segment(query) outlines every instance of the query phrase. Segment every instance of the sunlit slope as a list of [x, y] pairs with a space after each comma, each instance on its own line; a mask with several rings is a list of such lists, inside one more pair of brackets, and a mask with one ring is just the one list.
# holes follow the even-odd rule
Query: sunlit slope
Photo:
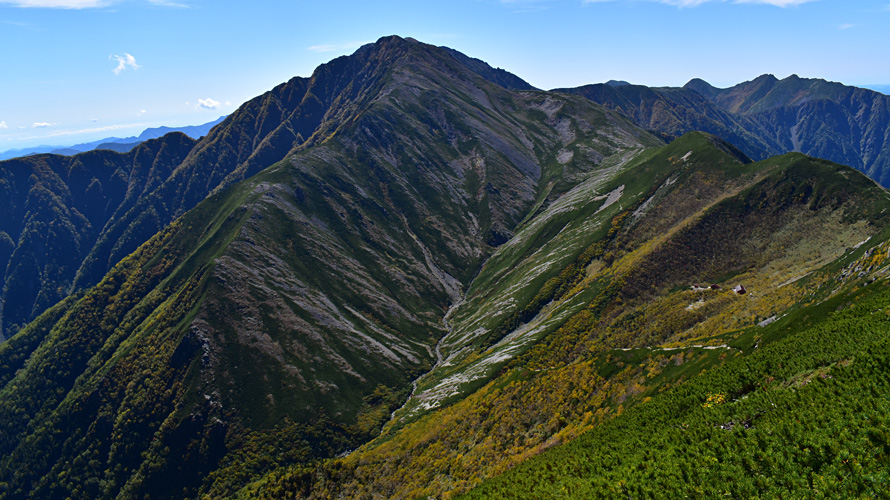
[[746, 331], [735, 344], [746, 348], [745, 354], [656, 396], [564, 446], [557, 447], [485, 483], [462, 498], [522, 498], [733, 497], [882, 498], [890, 485], [886, 404], [890, 388], [887, 369], [890, 335], [887, 243], [854, 252], [858, 258], [834, 274], [823, 289], [836, 292], [830, 299], [792, 310], [778, 321]]
[[[863, 271], [886, 273], [888, 194], [853, 169], [795, 154], [747, 164], [728, 146], [705, 134], [690, 134], [660, 150], [641, 153], [588, 192], [587, 204], [574, 202], [577, 217], [568, 216], [547, 233], [548, 209], [562, 206], [558, 200], [518, 228], [515, 237], [496, 252], [473, 283], [465, 301], [449, 317], [452, 329], [440, 346], [442, 362], [418, 382], [416, 393], [382, 436], [344, 458], [312, 468], [284, 469], [243, 491], [241, 497], [279, 498], [296, 491], [306, 498], [373, 495], [386, 497], [453, 496], [547, 449], [611, 422], [634, 407], [646, 408], [660, 393], [681, 388], [729, 362], [738, 367], [748, 355], [809, 328], [822, 328], [831, 304], [867, 281]], [[486, 494], [497, 496], [502, 491], [524, 497], [522, 476], [508, 475]], [[857, 346], [848, 339], [847, 349], [832, 353], [830, 344], [818, 363], [839, 361]], [[504, 252], [523, 247], [525, 231], [548, 235], [511, 256]], [[563, 254], [548, 246], [560, 240], [570, 249]], [[609, 195], [623, 185], [623, 197], [609, 203]], [[702, 391], [694, 407], [707, 403], [707, 393]], [[746, 293], [732, 291], [741, 284]], [[772, 366], [785, 365], [776, 357]], [[710, 389], [721, 394], [722, 385]]]

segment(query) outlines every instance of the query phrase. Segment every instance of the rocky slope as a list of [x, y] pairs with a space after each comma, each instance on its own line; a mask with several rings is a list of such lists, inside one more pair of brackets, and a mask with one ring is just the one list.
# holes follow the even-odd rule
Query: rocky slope
[[[656, 450], [674, 450], [657, 456], [671, 464], [695, 444], [667, 444], [647, 424], [647, 416], [670, 422], [671, 430], [688, 421], [703, 430], [756, 419], [758, 405], [728, 417], [704, 414], [709, 392], [735, 398], [751, 391], [748, 373], [757, 372], [758, 382], [775, 376], [777, 389], [841, 361], [885, 336], [886, 326], [866, 335], [844, 326], [844, 339], [812, 337], [812, 350], [802, 349], [813, 329], [832, 328], [825, 314], [878, 276], [883, 280], [871, 290], [886, 295], [889, 195], [872, 181], [851, 169], [794, 153], [751, 164], [720, 140], [697, 133], [684, 136], [667, 147], [637, 155], [580, 185], [525, 224], [488, 260], [460, 306], [448, 317], [452, 328], [440, 344], [440, 363], [418, 382], [415, 394], [379, 437], [346, 457], [311, 468], [282, 469], [240, 492], [237, 498], [284, 498], [296, 492], [298, 498], [382, 498], [453, 497], [550, 449], [520, 471], [486, 483], [476, 496], [528, 498], [530, 486], [542, 497], [588, 498], [585, 493], [618, 497], [623, 493], [615, 469], [634, 479], [633, 492], [656, 492], [664, 486], [687, 493], [704, 483], [686, 482], [657, 468]], [[624, 454], [654, 469], [662, 483], [649, 484], [646, 472], [620, 466]], [[725, 488], [750, 495], [760, 491], [802, 492], [793, 488], [759, 490], [738, 480]], [[777, 482], [787, 471], [759, 467], [764, 483]], [[589, 430], [601, 438], [585, 438], [561, 451], [560, 444], [570, 443]], [[653, 443], [649, 454], [635, 446], [641, 436]], [[696, 476], [717, 477], [696, 469], [695, 460], [685, 460]], [[863, 475], [880, 471], [881, 461], [871, 461]], [[858, 454], [849, 442], [838, 443], [841, 448]], [[867, 316], [879, 305], [868, 301]], [[724, 491], [715, 481], [708, 491]], [[720, 379], [728, 372], [739, 380]], [[775, 396], [794, 398], [781, 390]]]
[[[333, 455], [371, 438], [410, 392], [412, 380], [435, 364], [437, 342], [448, 330], [441, 320], [496, 246], [511, 239], [516, 225], [619, 157], [660, 143], [619, 115], [585, 99], [533, 91], [511, 91], [489, 81], [445, 50], [392, 36], [319, 68], [311, 80], [294, 80], [239, 110], [195, 147], [168, 179], [109, 225], [104, 235], [113, 235], [123, 219], [140, 214], [124, 231], [148, 231], [208, 193], [212, 193], [120, 262], [96, 286], [53, 307], [0, 348], [0, 419], [7, 423], [0, 469], [6, 497], [153, 498], [230, 494], [277, 463], [301, 463]], [[290, 443], [278, 458], [256, 452], [272, 443]], [[100, 239], [87, 263], [109, 247], [124, 252], [120, 236], [114, 246]], [[243, 123], [255, 125], [265, 139], [253, 145]]]
[[[351, 56], [339, 58], [319, 67], [310, 78], [297, 77], [246, 103], [196, 144], [184, 146], [173, 155], [150, 158], [139, 149], [120, 157], [104, 152], [92, 152], [68, 158], [42, 155], [0, 163], [0, 175], [18, 178], [9, 202], [0, 213], [0, 219], [12, 221], [0, 236], [0, 258], [18, 248], [17, 258], [27, 264], [13, 264], [2, 292], [0, 303], [15, 301], [1, 321], [0, 339], [11, 334], [68, 293], [94, 285], [115, 264], [175, 219], [210, 194], [258, 172], [294, 152], [322, 143], [342, 128], [352, 125], [380, 96], [381, 89], [390, 81], [392, 64], [401, 56], [398, 47], [406, 41], [391, 36], [361, 49]], [[98, 186], [110, 176], [122, 177], [127, 183], [125, 199], [116, 198], [109, 207], [104, 200], [93, 200], [90, 194], [76, 189], [62, 197], [63, 206], [91, 204], [102, 207], [102, 217], [90, 220], [90, 228], [76, 222], [69, 230], [76, 241], [76, 252], [66, 252], [64, 265], [47, 268], [36, 248], [23, 238], [53, 238], [47, 226], [32, 227], [29, 233], [22, 232], [28, 211], [22, 208], [29, 188], [25, 187], [29, 174], [47, 171], [46, 162], [62, 167], [70, 165], [78, 166], [87, 186]], [[531, 88], [519, 78], [451, 50], [438, 48], [441, 57], [478, 77], [489, 78], [512, 89]], [[52, 174], [45, 180], [40, 174], [31, 184], [58, 185]], [[134, 170], [146, 170], [146, 175], [129, 175]], [[134, 163], [148, 162], [144, 168], [129, 166]], [[54, 249], [73, 246], [54, 245]]]

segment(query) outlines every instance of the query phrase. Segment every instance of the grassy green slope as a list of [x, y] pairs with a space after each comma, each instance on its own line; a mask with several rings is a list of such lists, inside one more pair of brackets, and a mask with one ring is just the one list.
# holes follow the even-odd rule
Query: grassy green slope
[[[886, 440], [882, 431], [882, 403], [887, 393], [882, 361], [886, 356], [887, 251], [886, 194], [865, 178], [843, 167], [793, 155], [775, 159], [785, 165], [755, 185], [711, 209], [702, 219], [652, 255], [621, 293], [622, 307], [613, 311], [614, 322], [601, 333], [605, 344], [641, 346], [667, 341], [666, 347], [706, 343], [731, 355], [701, 374], [687, 373], [689, 382], [667, 391], [668, 383], [651, 400], [590, 431], [577, 441], [555, 449], [476, 489], [469, 498], [699, 497], [812, 496], [823, 498], [866, 495], [886, 491]], [[748, 294], [741, 296], [679, 290], [672, 287], [684, 274], [693, 279], [726, 277], [747, 284]], [[759, 273], [732, 271], [733, 260], [744, 257], [744, 250], [727, 260], [706, 233], [719, 235], [729, 233], [732, 247], [751, 247], [753, 253], [771, 261]], [[772, 227], [768, 240], [756, 233], [772, 226], [757, 220], [765, 214], [779, 215], [783, 228]], [[578, 347], [571, 342], [551, 341], [545, 353], [568, 347], [575, 357], [592, 344]], [[706, 250], [704, 263], [686, 249], [695, 240]], [[689, 270], [696, 262], [718, 267], [703, 275]], [[692, 322], [676, 314], [683, 303], [670, 297], [685, 298]], [[641, 300], [653, 287], [661, 297], [640, 308]], [[656, 370], [639, 381], [663, 384]], [[842, 231], [866, 224], [868, 231], [840, 236]], [[748, 211], [745, 225], [733, 220]], [[820, 228], [804, 224], [810, 216]], [[821, 211], [834, 217], [812, 216]], [[758, 274], [769, 280], [758, 284]]]
[[[654, 179], [647, 190], [602, 222], [608, 227], [591, 235], [591, 246], [576, 243], [575, 259], [556, 258], [544, 280], [527, 282], [530, 291], [545, 293], [549, 302], [535, 300], [535, 292], [522, 294], [514, 287], [513, 311], [529, 310], [531, 315], [503, 338], [489, 345], [485, 331], [472, 329], [459, 370], [444, 362], [418, 382], [418, 392], [383, 435], [344, 458], [313, 468], [283, 469], [242, 491], [241, 497], [280, 498], [292, 494], [307, 498], [379, 496], [405, 498], [454, 496], [546, 450], [652, 404], [665, 391], [678, 390], [727, 363], [738, 367], [748, 355], [806, 328], [822, 328], [831, 303], [814, 309], [814, 304], [849, 293], [849, 277], [864, 270], [886, 272], [886, 214], [890, 202], [885, 191], [851, 169], [794, 154], [752, 164], [740, 164], [720, 142], [704, 134], [692, 134], [661, 150], [637, 157], [622, 174], [627, 187], [635, 179]], [[453, 397], [436, 400], [436, 409], [409, 406], [424, 395], [425, 385], [444, 387], [450, 377], [463, 376], [486, 364], [495, 369], [479, 372], [474, 382], [458, 384]], [[522, 497], [522, 478], [514, 474], [482, 494], [509, 490]], [[521, 263], [535, 252], [517, 252], [517, 263], [503, 266], [505, 274], [491, 285], [510, 278], [510, 270], [529, 272]], [[488, 288], [472, 286], [466, 302], [453, 312], [455, 331], [461, 326], [460, 311]], [[522, 348], [509, 352], [509, 345], [532, 328], [543, 326]], [[841, 360], [849, 351], [825, 349], [823, 359]], [[721, 284], [720, 290], [691, 289], [691, 285]], [[538, 244], [545, 245], [570, 230], [556, 231]], [[591, 214], [604, 204], [592, 202], [600, 194], [591, 190]], [[729, 288], [743, 283], [749, 292], [740, 296]], [[648, 169], [649, 176], [633, 176], [634, 169]], [[532, 219], [516, 234], [537, 226]], [[504, 313], [491, 326], [512, 316]], [[498, 263], [497, 253], [485, 266]], [[566, 316], [548, 324], [564, 310]], [[712, 393], [728, 390], [714, 385]], [[873, 259], [867, 266], [857, 259]]]
[[773, 341], [760, 343], [756, 350], [660, 395], [568, 444], [550, 451], [477, 488], [463, 498], [659, 498], [670, 497], [713, 498], [723, 496], [743, 498], [805, 497], [810, 498], [883, 498], [887, 496], [890, 437], [887, 433], [887, 398], [890, 388], [886, 367], [890, 357], [890, 325], [886, 306], [890, 297], [885, 265], [868, 286], [838, 294], [832, 300], [798, 311], [797, 316], [819, 315], [820, 321], [769, 325], [757, 334]]
[[[609, 278], [585, 271], [588, 265], [605, 257], [606, 250], [623, 224], [633, 222], [627, 217], [650, 199], [661, 196], [680, 180], [680, 185], [710, 170], [721, 183], [742, 177], [750, 180], [759, 169], [742, 165], [734, 153], [709, 135], [691, 134], [664, 148], [615, 158], [611, 164], [595, 173], [519, 228], [514, 238], [497, 250], [474, 280], [465, 300], [452, 313], [449, 319], [451, 330], [438, 346], [441, 363], [418, 383], [416, 396], [406, 406], [402, 414], [411, 417], [476, 389], [511, 359], [557, 328], [583, 309], [607, 287]], [[692, 206], [678, 208], [687, 215], [707, 202], [700, 201]], [[702, 199], [712, 198], [725, 187], [716, 185]]]

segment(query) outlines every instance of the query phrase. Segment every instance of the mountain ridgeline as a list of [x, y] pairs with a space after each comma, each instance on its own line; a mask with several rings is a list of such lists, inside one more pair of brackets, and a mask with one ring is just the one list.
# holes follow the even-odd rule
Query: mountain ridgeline
[[[4, 284], [0, 302], [0, 336], [9, 336], [68, 293], [96, 284], [112, 266], [209, 194], [244, 179], [302, 149], [318, 144], [352, 123], [379, 97], [382, 86], [390, 81], [393, 63], [404, 56], [399, 46], [385, 40], [319, 67], [311, 78], [296, 78], [246, 103], [196, 144], [179, 145], [178, 156], [153, 159], [138, 150], [121, 157], [106, 151], [81, 154], [68, 158], [40, 154], [0, 163], [0, 173], [6, 180], [5, 227], [0, 228], [0, 254]], [[102, 207], [101, 214], [89, 221], [89, 230], [78, 221], [70, 231], [77, 245], [46, 245], [52, 231], [25, 232], [28, 219], [40, 220], [35, 211], [50, 210], [47, 203], [26, 204], [31, 191], [46, 189], [54, 193], [53, 202], [62, 210], [73, 202]], [[67, 187], [69, 171], [83, 177], [84, 189], [104, 186], [112, 175], [134, 185], [126, 188], [126, 201], [92, 199], [89, 194], [69, 194], [79, 186]], [[440, 55], [468, 75], [505, 79], [517, 87], [530, 87], [516, 77], [488, 67], [483, 62], [463, 56], [456, 60], [449, 50], [436, 48]], [[43, 247], [64, 253], [65, 263], [44, 262]], [[154, 148], [171, 149], [162, 145], [173, 139], [162, 139]], [[55, 174], [46, 164], [57, 165]]]
[[875, 91], [823, 80], [801, 78], [794, 74], [780, 81], [772, 75], [765, 75], [726, 89], [717, 89], [701, 79], [693, 79], [681, 88], [651, 88], [643, 86], [598, 84], [556, 91], [582, 95], [626, 115], [644, 128], [664, 134], [669, 138], [694, 130], [712, 133], [734, 144], [751, 157], [758, 160], [790, 151], [794, 151], [852, 166], [885, 186], [890, 186], [890, 97]]
[[145, 129], [139, 136], [133, 136], [124, 138], [110, 137], [90, 142], [63, 147], [53, 146], [39, 146], [31, 148], [17, 149], [0, 152], [0, 160], [4, 160], [45, 153], [70, 156], [89, 151], [105, 149], [120, 152], [127, 152], [141, 143], [152, 139], [156, 139], [173, 132], [180, 132], [194, 139], [199, 139], [208, 133], [211, 128], [224, 120], [225, 115], [215, 120], [201, 125], [178, 127], [170, 127], [164, 126]]
[[[436, 341], [447, 332], [441, 321], [486, 258], [535, 207], [549, 203], [612, 156], [658, 145], [658, 140], [623, 117], [582, 98], [507, 90], [482, 78], [444, 50], [392, 37], [319, 68], [311, 80], [297, 79], [242, 107], [193, 148], [176, 169], [120, 216], [110, 219], [77, 275], [76, 287], [118, 256], [124, 256], [96, 286], [52, 308], [4, 344], [2, 420], [8, 424], [2, 441], [2, 470], [28, 471], [11, 479], [11, 496], [169, 496], [195, 495], [203, 485], [231, 488], [255, 471], [238, 461], [252, 438], [302, 441], [288, 456], [291, 461], [327, 457], [370, 438], [410, 392], [411, 381], [434, 365]], [[130, 255], [121, 241], [136, 242], [174, 216], [178, 218]], [[224, 474], [230, 461], [240, 471], [234, 476]], [[251, 142], [258, 129], [264, 140]]]
[[173, 168], [184, 160], [196, 142], [183, 134], [177, 133], [144, 143], [124, 155], [109, 151], [93, 151], [70, 157], [54, 155], [39, 155], [0, 162], [0, 198], [4, 215], [0, 219], [0, 267], [3, 285], [0, 297], [0, 340], [5, 335], [9, 336], [70, 293], [78, 271], [110, 220], [121, 216], [161, 180], [169, 177]]
[[[887, 486], [880, 425], [849, 421], [850, 432], [827, 436], [806, 427], [784, 429], [819, 449], [819, 463], [796, 451], [799, 441], [771, 437], [776, 425], [806, 409], [796, 391], [813, 381], [857, 370], [874, 375], [885, 354], [887, 274], [890, 272], [890, 195], [856, 169], [795, 153], [767, 157], [776, 145], [740, 125], [753, 116], [815, 101], [750, 90], [648, 89], [623, 83], [546, 93], [513, 75], [449, 49], [391, 36], [319, 67], [310, 78], [295, 78], [248, 102], [196, 142], [179, 133], [144, 142], [127, 153], [93, 151], [68, 158], [46, 154], [0, 163], [0, 262], [5, 270], [1, 320], [10, 339], [0, 345], [0, 499], [545, 497], [625, 496], [670, 491], [695, 495], [687, 483], [726, 485], [726, 475], [747, 468], [764, 476], [726, 489], [737, 496], [800, 496], [819, 478], [806, 478], [806, 467], [833, 481], [820, 491], [843, 491], [846, 497]], [[854, 407], [848, 396], [878, 402], [884, 386], [809, 384], [806, 402], [840, 398], [836, 408]], [[706, 472], [657, 438], [646, 444], [667, 451], [657, 456], [643, 451], [632, 436], [652, 434], [645, 422], [656, 422], [706, 458]], [[753, 454], [759, 441], [786, 459], [781, 467], [739, 464], [708, 448], [713, 441]], [[850, 459], [871, 482], [845, 482]], [[655, 462], [669, 464], [657, 484], [645, 472]], [[722, 136], [684, 130], [718, 126]], [[722, 425], [738, 430], [739, 440], [728, 438]]]

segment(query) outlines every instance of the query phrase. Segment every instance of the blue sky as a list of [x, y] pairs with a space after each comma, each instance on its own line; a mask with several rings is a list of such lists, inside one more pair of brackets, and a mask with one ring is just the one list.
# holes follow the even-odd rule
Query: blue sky
[[233, 111], [243, 102], [294, 76], [310, 76], [316, 66], [386, 35], [410, 36], [434, 45], [446, 45], [510, 71], [541, 88], [570, 87], [616, 79], [654, 86], [678, 86], [697, 76], [723, 88], [768, 72], [782, 78], [793, 73], [862, 86], [890, 84], [887, 50], [890, 44], [890, 0], [483, 0], [415, 1], [189, 0], [0, 0], [0, 151], [43, 144], [66, 145], [110, 136], [127, 137], [151, 126], [201, 124]]

